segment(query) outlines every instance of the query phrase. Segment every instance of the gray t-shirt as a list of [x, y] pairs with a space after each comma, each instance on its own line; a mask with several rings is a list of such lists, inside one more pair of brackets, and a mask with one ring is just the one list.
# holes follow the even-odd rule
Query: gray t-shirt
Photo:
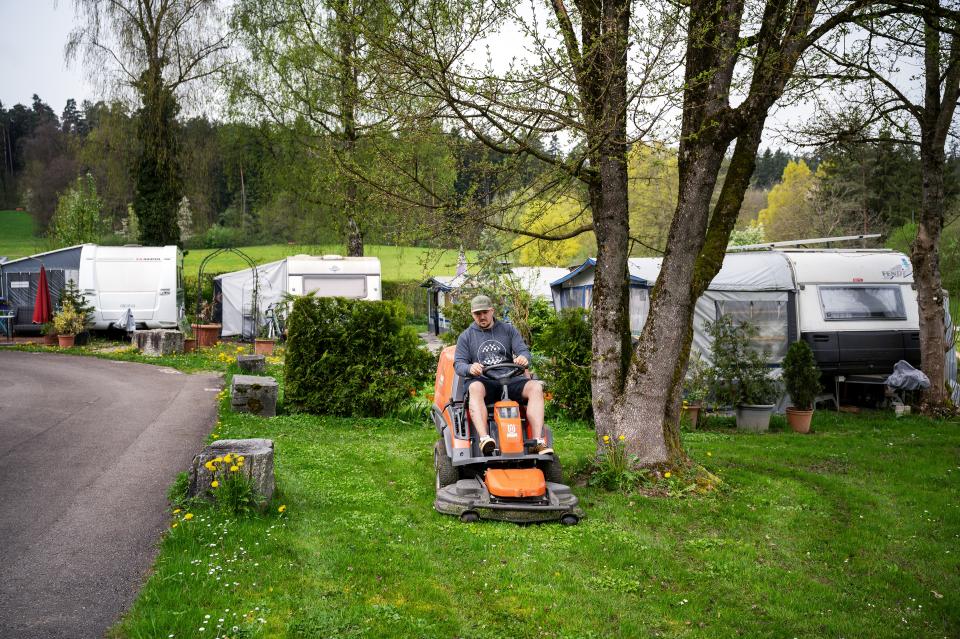
[[485, 366], [512, 361], [515, 356], [524, 356], [528, 361], [532, 360], [529, 349], [514, 326], [505, 322], [495, 321], [491, 328], [486, 330], [482, 329], [474, 322], [459, 337], [456, 345], [454, 366], [457, 374], [468, 378], [470, 365], [477, 361]]

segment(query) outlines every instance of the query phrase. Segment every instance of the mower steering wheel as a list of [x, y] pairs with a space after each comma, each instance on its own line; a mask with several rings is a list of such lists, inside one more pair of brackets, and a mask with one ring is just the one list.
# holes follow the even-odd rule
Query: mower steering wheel
[[[482, 375], [495, 380], [509, 379], [521, 375], [527, 368], [512, 362], [502, 362], [483, 367]], [[489, 372], [498, 370], [502, 370], [502, 373], [490, 375]]]

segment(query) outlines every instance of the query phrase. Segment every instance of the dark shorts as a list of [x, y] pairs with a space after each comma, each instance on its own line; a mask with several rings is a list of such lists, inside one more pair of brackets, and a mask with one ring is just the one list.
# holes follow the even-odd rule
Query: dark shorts
[[[498, 381], [493, 381], [486, 378], [467, 378], [466, 383], [466, 388], [468, 395], [472, 384], [478, 383], [482, 383], [485, 389], [485, 401], [491, 404], [501, 400], [502, 396], [502, 383]], [[527, 382], [531, 380], [526, 377], [519, 377], [506, 381], [509, 399], [519, 403], [524, 401], [522, 394], [524, 388]]]

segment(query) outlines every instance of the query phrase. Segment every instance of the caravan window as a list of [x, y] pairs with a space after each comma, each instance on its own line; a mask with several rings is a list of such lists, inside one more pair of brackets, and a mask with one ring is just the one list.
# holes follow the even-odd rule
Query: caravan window
[[747, 322], [757, 327], [759, 333], [752, 341], [755, 348], [768, 354], [768, 360], [774, 362], [781, 361], [785, 355], [788, 342], [788, 325], [787, 304], [785, 300], [716, 300], [717, 317], [724, 316], [730, 316], [735, 324]]
[[362, 275], [356, 276], [303, 276], [303, 294], [315, 292], [318, 297], [341, 297], [361, 299], [367, 297], [366, 282], [366, 277]]
[[834, 286], [819, 286], [819, 293], [824, 319], [830, 321], [849, 321], [875, 319], [906, 320], [905, 308], [899, 286], [848, 287]]

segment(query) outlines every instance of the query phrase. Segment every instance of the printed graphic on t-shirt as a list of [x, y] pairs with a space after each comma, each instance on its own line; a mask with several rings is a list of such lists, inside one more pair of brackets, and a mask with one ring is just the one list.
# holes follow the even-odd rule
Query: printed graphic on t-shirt
[[488, 366], [505, 362], [509, 360], [507, 351], [504, 345], [496, 340], [487, 340], [482, 343], [478, 349], [478, 358], [480, 363], [484, 366]]

